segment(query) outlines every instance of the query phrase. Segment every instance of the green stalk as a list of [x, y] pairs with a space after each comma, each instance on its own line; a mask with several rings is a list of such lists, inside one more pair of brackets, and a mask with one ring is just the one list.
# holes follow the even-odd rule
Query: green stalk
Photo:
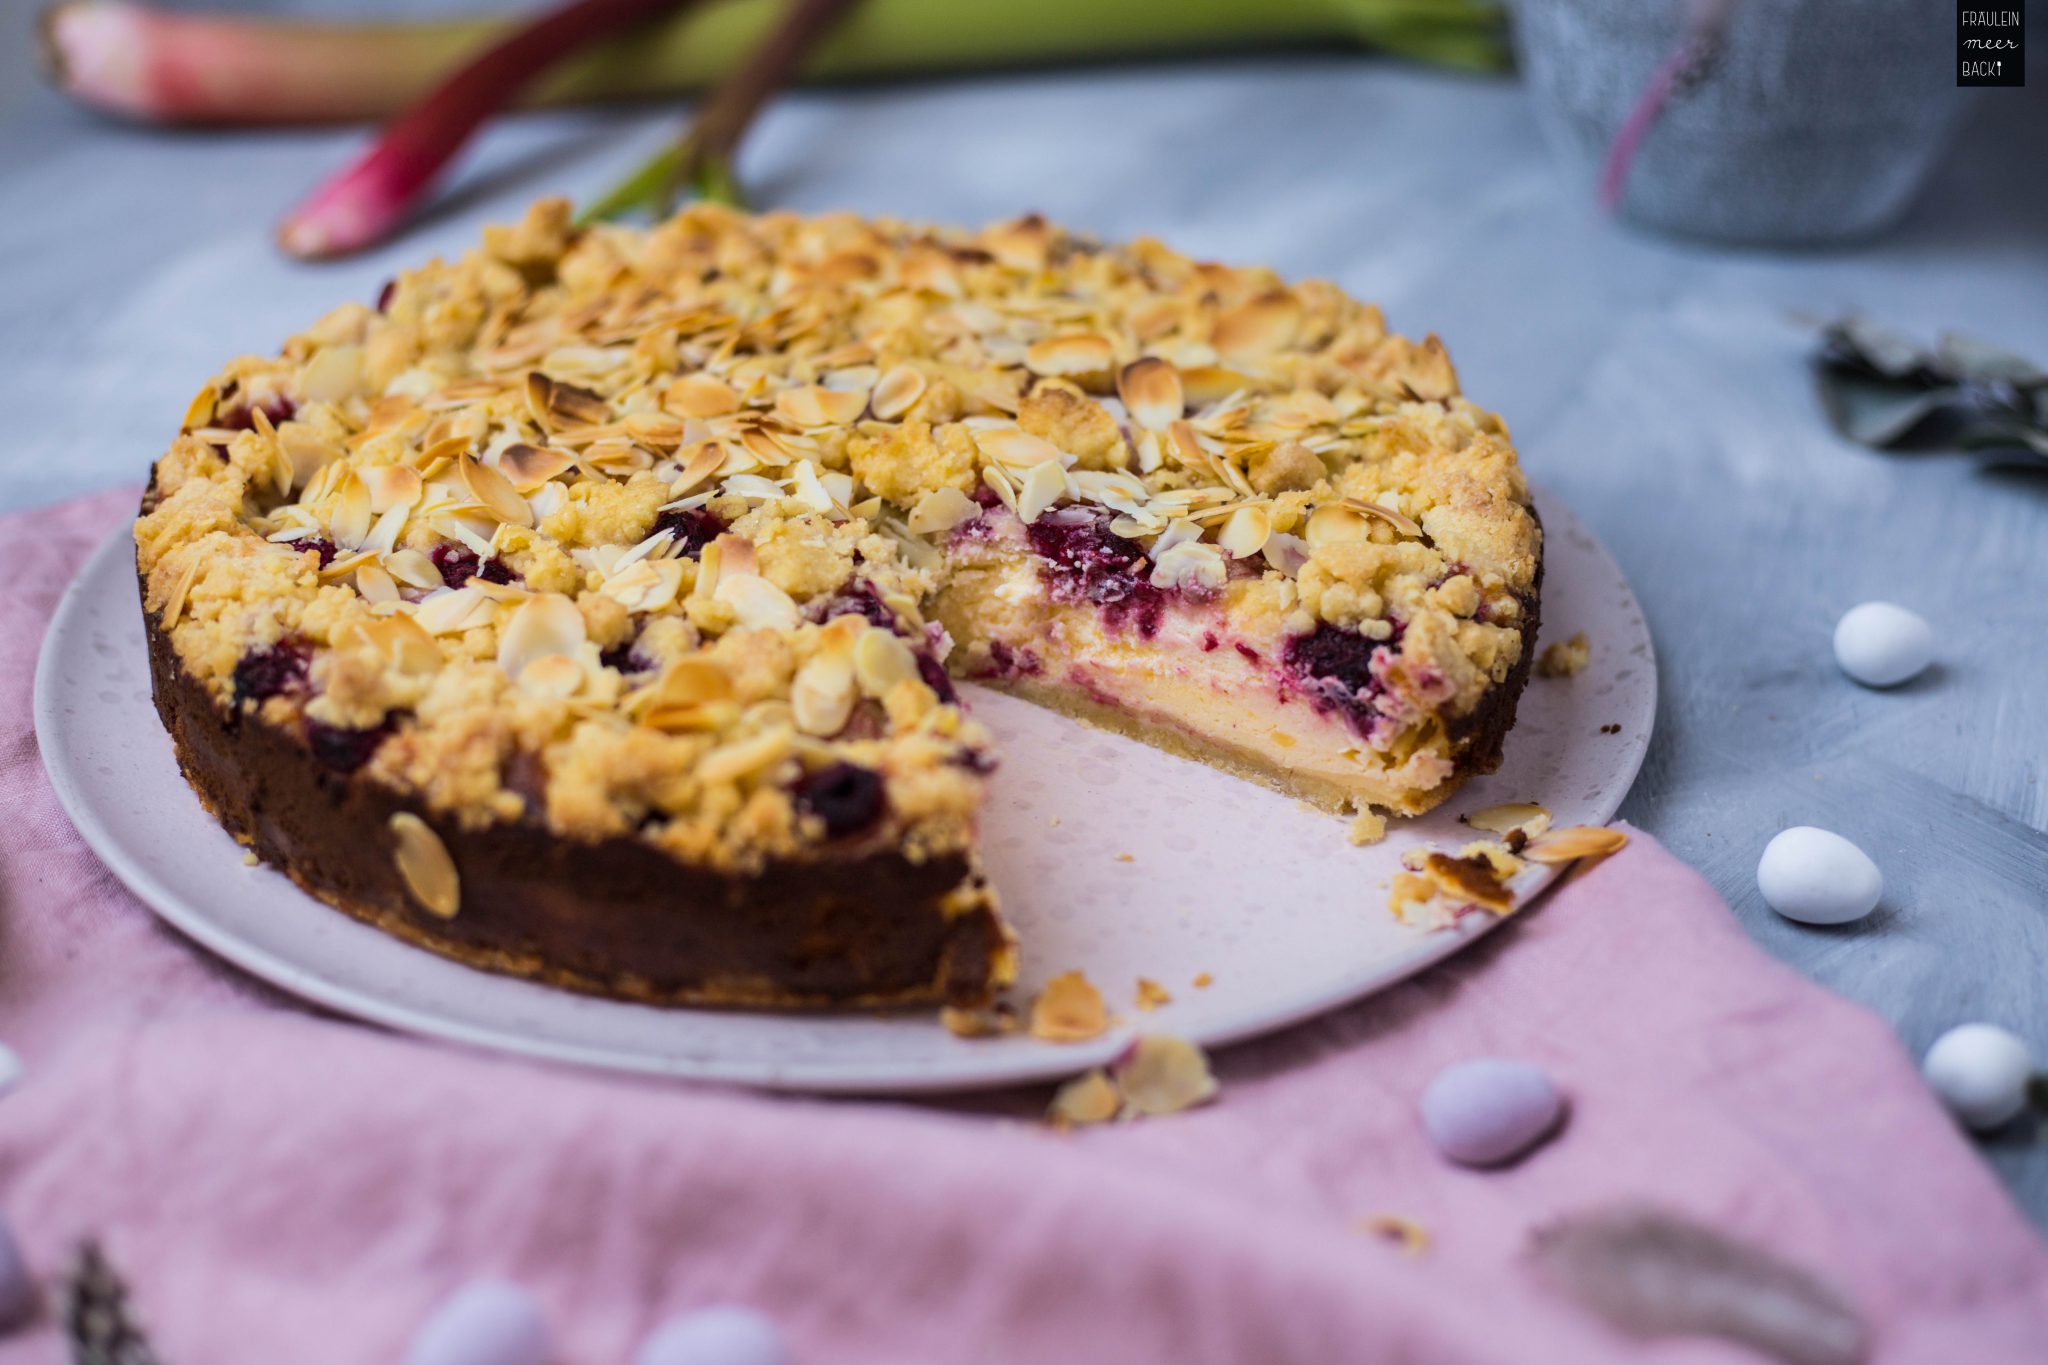
[[[108, 0], [68, 0], [46, 12], [43, 29], [47, 63], [57, 86], [94, 107], [149, 122], [236, 125], [383, 118], [409, 107], [472, 54], [523, 26], [525, 18], [365, 25], [317, 24], [164, 11]], [[1476, 70], [1501, 68], [1508, 61], [1499, 0], [926, 0], [867, 0], [812, 51], [801, 71], [806, 79], [839, 80], [954, 73], [1075, 61], [1226, 51], [1271, 44], [1366, 45], [1422, 61]], [[528, 107], [669, 96], [713, 86], [757, 49], [779, 14], [778, 0], [717, 0], [633, 39], [600, 46], [567, 62], [521, 98]]]

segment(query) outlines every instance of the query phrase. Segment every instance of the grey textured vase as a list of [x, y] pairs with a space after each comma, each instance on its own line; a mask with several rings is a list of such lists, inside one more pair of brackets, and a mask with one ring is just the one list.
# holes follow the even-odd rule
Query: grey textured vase
[[[1730, 242], [1791, 245], [1843, 242], [1876, 234], [1899, 220], [1941, 155], [1972, 92], [1954, 85], [1955, 15], [1947, 0], [1737, 0], [1721, 51], [1705, 78], [1673, 99], [1637, 150], [1619, 207], [1627, 219], [1671, 233]], [[1517, 0], [1517, 44], [1540, 124], [1556, 154], [1590, 185], [1614, 137], [1657, 68], [1682, 40], [1687, 0]]]

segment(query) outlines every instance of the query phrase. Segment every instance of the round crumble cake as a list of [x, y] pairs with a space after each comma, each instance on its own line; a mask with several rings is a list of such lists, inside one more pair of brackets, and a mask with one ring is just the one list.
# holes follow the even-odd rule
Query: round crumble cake
[[1150, 241], [1107, 247], [1032, 217], [970, 234], [846, 216], [758, 216], [699, 205], [654, 228], [573, 227], [566, 203], [547, 200], [465, 257], [402, 275], [371, 305], [342, 306], [269, 358], [238, 359], [199, 393], [153, 478], [135, 529], [156, 701], [190, 782], [228, 829], [318, 897], [387, 930], [476, 966], [646, 1001], [752, 1005], [982, 1001], [1013, 976], [1014, 948], [976, 854], [976, 815], [997, 755], [954, 691], [956, 677], [999, 686], [1341, 811], [1419, 813], [1498, 760], [1533, 655], [1542, 537], [1503, 424], [1464, 399], [1441, 343], [1408, 341], [1334, 286], [1193, 261]]

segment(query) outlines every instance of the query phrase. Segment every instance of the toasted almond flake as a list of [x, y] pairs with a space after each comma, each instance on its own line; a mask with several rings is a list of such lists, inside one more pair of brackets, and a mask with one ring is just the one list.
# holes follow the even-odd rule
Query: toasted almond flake
[[375, 561], [376, 556], [367, 550], [341, 554], [317, 571], [321, 583], [338, 583], [351, 577], [358, 568]]
[[663, 454], [673, 453], [686, 437], [689, 425], [683, 420], [666, 412], [643, 410], [626, 414], [621, 423], [627, 436], [637, 443]]
[[1034, 465], [1020, 482], [1016, 514], [1027, 524], [1035, 521], [1068, 491], [1065, 470], [1055, 461]]
[[1308, 518], [1304, 530], [1304, 539], [1311, 552], [1322, 547], [1363, 542], [1370, 539], [1370, 524], [1366, 517], [1350, 507], [1339, 504], [1327, 504], [1315, 509]]
[[573, 600], [561, 594], [544, 593], [531, 596], [514, 608], [500, 633], [497, 661], [507, 676], [517, 682], [528, 665], [541, 658], [552, 655], [573, 655], [586, 638], [584, 618]]
[[908, 528], [914, 533], [922, 535], [943, 534], [978, 517], [983, 509], [957, 488], [943, 485], [922, 495], [907, 517]]
[[1203, 408], [1219, 403], [1253, 384], [1251, 377], [1241, 372], [1207, 363], [1182, 362], [1179, 368], [1188, 406]]
[[720, 443], [707, 441], [699, 444], [692, 451], [681, 473], [671, 485], [669, 491], [672, 497], [680, 498], [697, 488], [721, 468], [726, 458], [726, 450]]
[[421, 600], [415, 611], [415, 619], [421, 628], [433, 635], [454, 634], [488, 624], [495, 618], [498, 604], [475, 586], [471, 584], [461, 588], [433, 594]]
[[401, 600], [400, 588], [394, 578], [376, 562], [367, 562], [358, 566], [355, 572], [355, 583], [358, 593], [367, 601], [374, 603], [396, 602]]
[[1608, 827], [1590, 826], [1574, 826], [1552, 830], [1531, 842], [1521, 855], [1532, 862], [1552, 865], [1566, 863], [1580, 859], [1605, 857], [1621, 850], [1629, 842], [1625, 832]]
[[919, 370], [907, 364], [899, 364], [882, 376], [874, 388], [870, 402], [870, 410], [875, 418], [893, 421], [907, 413], [923, 395], [928, 383], [926, 376]]
[[1217, 318], [1211, 340], [1218, 354], [1227, 360], [1238, 361], [1259, 359], [1294, 344], [1302, 322], [1302, 306], [1292, 295], [1283, 291], [1275, 291], [1248, 301], [1226, 312]]
[[404, 465], [391, 465], [365, 469], [360, 472], [370, 496], [371, 511], [375, 514], [384, 514], [396, 508], [411, 507], [419, 501], [424, 491], [424, 484], [417, 470]]
[[390, 817], [388, 825], [394, 841], [393, 858], [396, 869], [414, 900], [428, 912], [442, 919], [453, 919], [460, 909], [460, 882], [456, 867], [442, 840], [426, 822], [412, 812], [400, 811]]
[[1171, 423], [1181, 420], [1185, 413], [1185, 399], [1180, 372], [1170, 361], [1149, 355], [1124, 367], [1118, 377], [1118, 393], [1133, 421], [1141, 427], [1154, 432], [1165, 431]]
[[1203, 1050], [1187, 1040], [1168, 1035], [1150, 1034], [1139, 1037], [1131, 1049], [1112, 1065], [1111, 1073], [1124, 1099], [1126, 1113], [1147, 1116], [1160, 1116], [1179, 1112], [1212, 1100], [1219, 1090]]
[[430, 675], [442, 666], [444, 658], [433, 637], [411, 617], [403, 614], [394, 614], [362, 624], [356, 629], [356, 637], [376, 650], [388, 664], [402, 673], [418, 676]]
[[567, 452], [554, 448], [518, 443], [506, 448], [499, 457], [498, 468], [506, 477], [512, 488], [521, 495], [529, 494], [575, 466], [575, 458]]
[[383, 566], [400, 584], [420, 590], [431, 590], [441, 587], [444, 581], [431, 559], [425, 552], [414, 549], [401, 549], [383, 557]]
[[598, 592], [619, 602], [631, 613], [637, 614], [662, 610], [675, 601], [681, 586], [683, 567], [679, 561], [641, 559], [605, 579]]
[[364, 352], [362, 346], [349, 344], [324, 347], [313, 355], [299, 371], [295, 387], [304, 402], [341, 403], [356, 395], [364, 384]]
[[1309, 561], [1309, 545], [1299, 537], [1284, 533], [1275, 533], [1268, 538], [1263, 550], [1263, 555], [1267, 563], [1275, 570], [1290, 577], [1297, 576]]
[[795, 731], [789, 726], [783, 725], [714, 750], [703, 758], [697, 769], [697, 776], [704, 784], [719, 784], [754, 776], [778, 762], [791, 752]]
[[503, 523], [524, 528], [533, 525], [531, 508], [504, 474], [466, 455], [457, 462], [458, 475], [464, 487], [494, 518]]
[[373, 518], [370, 490], [358, 472], [352, 468], [345, 468], [337, 502], [330, 521], [330, 529], [336, 542], [341, 546], [350, 549], [358, 548], [368, 538]]
[[1240, 507], [1229, 514], [1218, 534], [1217, 542], [1232, 558], [1244, 558], [1261, 552], [1272, 534], [1270, 514], [1262, 507]]
[[1084, 1126], [1113, 1120], [1122, 1109], [1123, 1097], [1106, 1072], [1097, 1068], [1066, 1082], [1057, 1090], [1048, 1108], [1047, 1119], [1055, 1127]]
[[714, 595], [716, 600], [727, 604], [733, 609], [737, 623], [741, 628], [782, 631], [794, 630], [802, 619], [797, 605], [784, 591], [766, 579], [754, 574], [732, 575], [729, 563], [722, 571]]
[[1014, 427], [987, 431], [976, 431], [973, 436], [977, 446], [986, 458], [1011, 470], [1024, 470], [1049, 462], [1057, 464], [1061, 461], [1061, 451], [1050, 442]]
[[1056, 1043], [1078, 1043], [1098, 1037], [1109, 1027], [1109, 1018], [1101, 993], [1079, 970], [1073, 970], [1052, 978], [1031, 1003], [1029, 1031], [1035, 1038]]
[[203, 557], [193, 550], [187, 550], [187, 561], [165, 601], [162, 611], [163, 629], [167, 631], [176, 625], [181, 618], [192, 587], [203, 564]]
[[1551, 813], [1543, 806], [1531, 803], [1504, 803], [1475, 811], [1464, 817], [1466, 824], [1473, 828], [1506, 837], [1519, 830], [1525, 839], [1535, 839], [1544, 834], [1551, 824]]
[[983, 467], [982, 476], [984, 484], [994, 492], [1007, 509], [1014, 513], [1017, 509], [1018, 497], [1015, 485], [995, 464]]
[[1025, 351], [1024, 363], [1033, 373], [1050, 376], [1061, 376], [1095, 373], [1107, 370], [1114, 362], [1114, 350], [1109, 340], [1099, 334], [1085, 333], [1048, 338], [1031, 344]]
[[1172, 996], [1161, 984], [1149, 978], [1139, 977], [1136, 983], [1136, 1006], [1139, 1010], [1149, 1012], [1171, 1002]]
[[886, 698], [894, 687], [904, 680], [917, 678], [919, 674], [916, 658], [908, 646], [890, 630], [872, 628], [859, 635], [852, 652], [852, 667], [863, 694], [875, 698]]
[[560, 427], [595, 426], [609, 423], [613, 416], [610, 404], [599, 394], [566, 382], [550, 380], [546, 390], [547, 409], [553, 424]]
[[718, 552], [717, 574], [721, 578], [758, 574], [756, 551], [752, 542], [744, 537], [726, 532], [718, 536], [711, 547]]
[[581, 690], [586, 678], [585, 670], [577, 660], [565, 654], [550, 654], [532, 660], [518, 674], [516, 684], [519, 690], [533, 696], [566, 700]]
[[1403, 1216], [1390, 1214], [1378, 1214], [1359, 1219], [1356, 1225], [1358, 1231], [1394, 1246], [1410, 1257], [1423, 1257], [1429, 1251], [1430, 1239], [1427, 1230], [1419, 1223]]
[[391, 507], [378, 517], [375, 524], [361, 543], [362, 549], [368, 553], [380, 556], [392, 553], [411, 511], [408, 505], [400, 504]]
[[789, 468], [790, 493], [810, 511], [828, 514], [841, 510], [825, 485], [816, 466], [809, 459], [794, 462]]
[[828, 738], [838, 734], [847, 724], [857, 697], [852, 662], [839, 653], [820, 653], [808, 661], [797, 671], [791, 688], [790, 701], [797, 728], [807, 734]]
[[857, 420], [867, 407], [866, 391], [844, 392], [813, 385], [784, 391], [776, 397], [775, 412], [795, 425], [807, 429], [845, 425]]
[[181, 432], [190, 432], [209, 426], [213, 420], [217, 409], [220, 395], [218, 387], [210, 382], [201, 388], [191, 401], [181, 424]]
[[662, 394], [662, 406], [669, 411], [685, 418], [709, 419], [734, 413], [740, 410], [740, 396], [730, 385], [710, 374], [700, 373], [681, 377], [670, 384]]
[[1425, 532], [1417, 523], [1400, 513], [1379, 504], [1358, 499], [1346, 498], [1341, 505], [1363, 515], [1385, 522], [1405, 536], [1416, 539], [1423, 539]]

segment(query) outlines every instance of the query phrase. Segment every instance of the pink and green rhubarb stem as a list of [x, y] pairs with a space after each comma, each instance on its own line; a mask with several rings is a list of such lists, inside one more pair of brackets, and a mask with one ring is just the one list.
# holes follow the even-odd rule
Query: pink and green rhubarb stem
[[[43, 47], [53, 83], [78, 100], [109, 113], [143, 122], [194, 125], [292, 124], [388, 118], [423, 98], [473, 53], [520, 31], [523, 20], [500, 18], [409, 23], [327, 24], [159, 11], [126, 0], [64, 0], [43, 15]], [[1282, 43], [1367, 45], [1419, 60], [1472, 69], [1497, 69], [1507, 62], [1499, 0], [894, 0], [867, 0], [816, 47], [802, 69], [806, 78], [838, 80], [1244, 48]], [[638, 33], [580, 50], [515, 92], [517, 105], [559, 105], [676, 95], [713, 86], [756, 50], [781, 13], [780, 0], [712, 0]]]
[[304, 258], [326, 258], [360, 250], [387, 238], [411, 213], [436, 177], [482, 123], [503, 109], [519, 93], [571, 52], [665, 14], [688, 0], [573, 0], [483, 51], [390, 124], [352, 164], [320, 186], [282, 221], [276, 234], [287, 253]]
[[857, 0], [790, 0], [783, 19], [735, 71], [712, 92], [680, 139], [661, 151], [584, 211], [585, 221], [617, 217], [639, 208], [665, 218], [686, 187], [702, 198], [739, 205], [744, 201], [732, 164], [739, 145], [765, 103], [791, 80], [810, 52]]

